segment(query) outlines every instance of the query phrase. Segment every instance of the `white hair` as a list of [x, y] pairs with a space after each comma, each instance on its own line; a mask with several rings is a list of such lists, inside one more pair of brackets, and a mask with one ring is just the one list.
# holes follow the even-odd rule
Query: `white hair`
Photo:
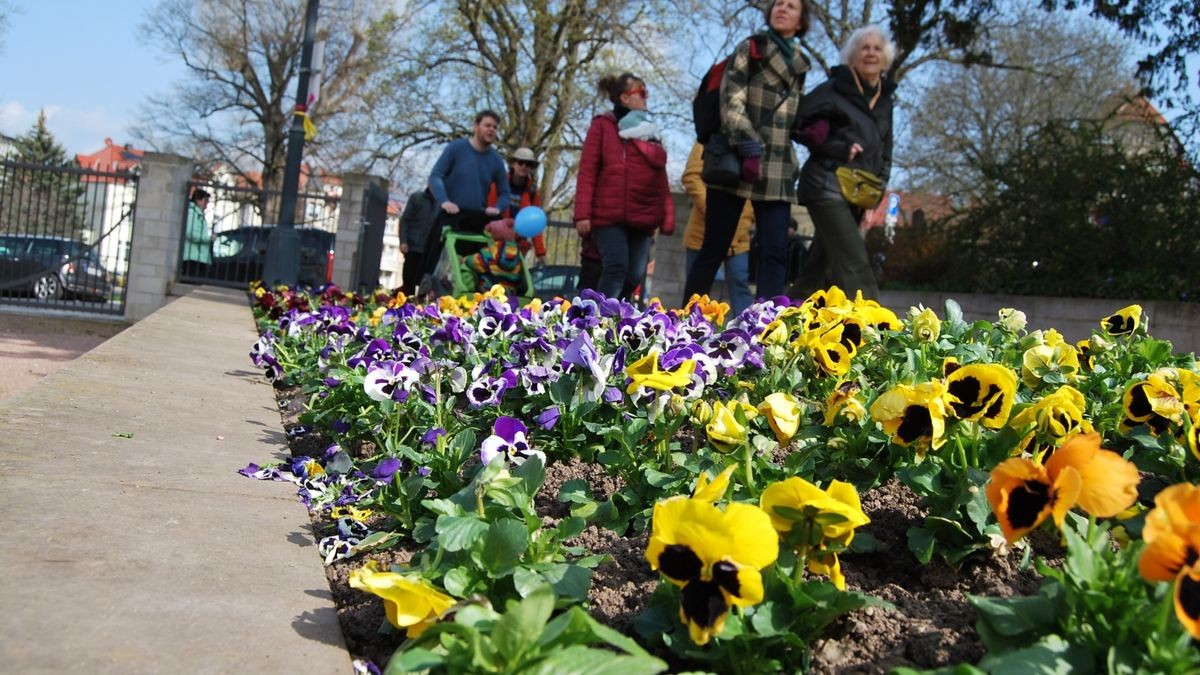
[[883, 28], [874, 24], [869, 24], [855, 30], [840, 50], [839, 54], [841, 64], [850, 66], [854, 55], [858, 50], [865, 38], [872, 35], [878, 36], [883, 43], [883, 67], [884, 71], [890, 70], [895, 58], [896, 48], [894, 43]]

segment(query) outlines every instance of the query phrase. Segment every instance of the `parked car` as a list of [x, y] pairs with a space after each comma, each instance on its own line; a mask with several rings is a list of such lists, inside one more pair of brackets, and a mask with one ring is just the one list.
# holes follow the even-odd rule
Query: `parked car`
[[79, 241], [59, 236], [24, 234], [1, 234], [0, 239], [0, 290], [7, 291], [29, 292], [39, 300], [57, 299], [69, 295], [75, 297], [105, 301], [111, 296], [113, 289], [112, 277], [101, 263], [98, 252], [92, 247]]
[[[208, 276], [213, 279], [243, 283], [261, 279], [267, 255], [268, 241], [273, 225], [260, 226], [246, 226], [215, 233], [212, 245], [212, 260]], [[299, 237], [300, 259], [298, 282], [315, 286], [332, 281], [335, 233], [317, 229], [296, 227]]]
[[576, 297], [580, 270], [580, 266], [564, 265], [545, 265], [547, 266], [532, 269], [532, 275], [536, 297], [549, 300], [559, 296], [570, 298]]

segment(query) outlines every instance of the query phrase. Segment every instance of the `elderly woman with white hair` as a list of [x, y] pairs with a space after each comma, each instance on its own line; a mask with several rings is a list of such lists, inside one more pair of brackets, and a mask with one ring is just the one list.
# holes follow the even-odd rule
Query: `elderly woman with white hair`
[[893, 126], [892, 120], [894, 83], [887, 78], [887, 72], [894, 60], [895, 46], [879, 26], [869, 25], [855, 31], [840, 51], [841, 64], [830, 69], [829, 78], [806, 96], [797, 115], [796, 138], [810, 149], [810, 156], [801, 171], [798, 189], [798, 201], [807, 208], [815, 227], [817, 253], [808, 260], [800, 292], [808, 293], [835, 284], [852, 297], [859, 290], [866, 299], [877, 299], [878, 287], [858, 225], [866, 209], [874, 207], [859, 199], [851, 203], [838, 178], [838, 168], [857, 169], [877, 176], [885, 189], [892, 166]]

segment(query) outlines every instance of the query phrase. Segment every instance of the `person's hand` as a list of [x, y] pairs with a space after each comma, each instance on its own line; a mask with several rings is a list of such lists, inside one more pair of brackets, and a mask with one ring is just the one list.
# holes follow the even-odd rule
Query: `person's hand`
[[459, 208], [457, 204], [451, 201], [446, 201], [441, 204], [442, 210], [449, 214], [453, 215], [459, 213]]
[[538, 268], [544, 268], [546, 265], [546, 259], [545, 255], [537, 256], [537, 264], [536, 262]]
[[675, 226], [673, 222], [664, 223], [660, 228], [663, 235], [668, 236], [673, 234], [675, 230]]
[[494, 207], [486, 207], [484, 213], [489, 216], [494, 216], [499, 215], [500, 211]]
[[590, 234], [591, 228], [591, 223], [590, 219], [576, 221], [575, 226], [577, 231], [580, 236], [586, 236]]
[[409, 247], [407, 243], [401, 243], [399, 247], [401, 253], [406, 254], [408, 253]]
[[857, 156], [863, 152], [863, 147], [858, 143], [854, 143], [850, 148], [848, 161], [852, 162], [855, 158]]

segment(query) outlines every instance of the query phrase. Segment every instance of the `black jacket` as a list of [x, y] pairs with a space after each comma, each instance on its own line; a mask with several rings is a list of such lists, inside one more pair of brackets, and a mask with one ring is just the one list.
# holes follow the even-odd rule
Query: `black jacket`
[[402, 243], [407, 243], [411, 251], [418, 253], [423, 252], [428, 234], [438, 215], [438, 206], [434, 203], [434, 199], [428, 190], [416, 191], [410, 195], [400, 219], [400, 238]]
[[[801, 171], [798, 190], [798, 202], [804, 204], [843, 198], [834, 172], [841, 165], [864, 169], [880, 177], [886, 188], [892, 165], [893, 133], [892, 115], [895, 84], [886, 78], [881, 84], [883, 90], [873, 109], [869, 107], [867, 99], [857, 89], [853, 75], [847, 66], [836, 66], [831, 70], [829, 79], [804, 97], [797, 115], [797, 139], [809, 146], [810, 154]], [[801, 133], [819, 120], [828, 121], [829, 131], [823, 142], [812, 144]], [[846, 161], [853, 143], [861, 144], [863, 151], [851, 162]]]

